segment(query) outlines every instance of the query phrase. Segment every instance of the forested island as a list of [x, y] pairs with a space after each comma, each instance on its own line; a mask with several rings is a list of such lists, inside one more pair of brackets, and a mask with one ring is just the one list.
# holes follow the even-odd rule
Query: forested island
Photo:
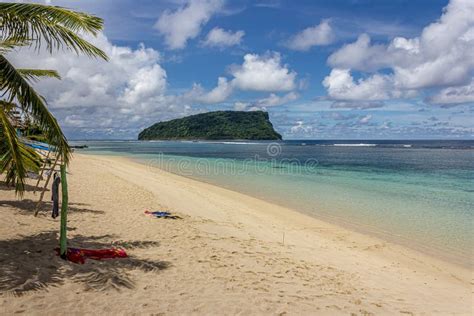
[[282, 140], [281, 135], [275, 131], [269, 117], [268, 112], [258, 111], [247, 112], [243, 111], [217, 111], [193, 115], [178, 119], [157, 123], [143, 130], [138, 136], [138, 140], [239, 140]]

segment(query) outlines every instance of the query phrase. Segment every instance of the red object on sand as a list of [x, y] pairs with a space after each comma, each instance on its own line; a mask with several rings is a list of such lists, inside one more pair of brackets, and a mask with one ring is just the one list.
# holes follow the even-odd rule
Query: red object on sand
[[[120, 258], [124, 258], [128, 257], [125, 250], [117, 248], [101, 249], [96, 250], [94, 249], [69, 248], [68, 248], [66, 254], [66, 260], [76, 263], [84, 264], [86, 259], [100, 260], [105, 259]], [[56, 248], [57, 252], [59, 256], [59, 248]]]

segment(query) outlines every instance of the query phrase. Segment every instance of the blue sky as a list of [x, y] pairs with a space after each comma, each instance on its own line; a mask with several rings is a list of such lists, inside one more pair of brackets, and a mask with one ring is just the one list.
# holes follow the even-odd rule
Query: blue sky
[[110, 0], [94, 1], [52, 1], [47, 2], [99, 15], [105, 20], [104, 33], [91, 40], [111, 55], [109, 64], [63, 52], [51, 56], [24, 50], [15, 53], [10, 57], [20, 66], [38, 66], [58, 69], [64, 79], [60, 82], [51, 80], [38, 83], [37, 89], [45, 96], [70, 139], [99, 138], [135, 138], [140, 130], [155, 122], [201, 112], [217, 110], [267, 110], [278, 131], [286, 138], [344, 139], [351, 138], [371, 139], [473, 138], [474, 82], [474, 4], [468, 0], [428, 0], [424, 1], [392, 0], [280, 1], [276, 0], [246, 1], [205, 0], [169, 1]]

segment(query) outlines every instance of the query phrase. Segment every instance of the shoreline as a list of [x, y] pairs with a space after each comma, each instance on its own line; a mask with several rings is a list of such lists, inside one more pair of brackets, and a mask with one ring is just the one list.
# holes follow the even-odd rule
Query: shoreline
[[442, 263], [454, 266], [463, 270], [469, 270], [473, 264], [472, 259], [461, 263], [457, 261], [454, 255], [443, 256], [441, 248], [434, 251], [428, 251], [429, 245], [424, 249], [408, 242], [408, 239], [398, 235], [391, 234], [385, 231], [376, 232], [376, 226], [365, 225], [373, 230], [364, 230], [360, 224], [352, 224], [340, 218], [325, 216], [320, 214], [316, 215], [303, 211], [298, 211], [290, 206], [281, 204], [274, 201], [235, 190], [232, 188], [209, 182], [189, 176], [183, 175], [166, 170], [156, 166], [147, 164], [145, 160], [141, 160], [141, 158], [136, 158], [124, 156], [104, 155], [98, 155], [94, 154], [93, 156], [99, 156], [112, 157], [115, 159], [122, 159], [145, 166], [149, 170], [150, 168], [157, 169], [166, 174], [193, 181], [197, 184], [201, 184], [227, 191], [263, 202], [272, 205], [280, 207], [294, 213], [310, 218], [328, 225], [332, 225], [340, 229], [350, 231], [348, 232], [359, 234], [365, 237], [372, 238], [379, 242], [389, 243], [395, 246], [414, 253]]
[[[70, 196], [69, 235], [71, 244], [98, 247], [113, 244], [160, 243], [156, 247], [127, 249], [133, 263], [139, 260], [163, 260], [170, 263], [170, 267], [158, 272], [140, 270], [141, 265], [130, 265], [123, 261], [90, 262], [82, 266], [68, 264], [49, 253], [56, 243], [55, 238], [35, 238], [30, 242], [27, 236], [57, 232], [58, 222], [49, 218], [46, 212], [36, 219], [28, 212], [34, 196], [27, 191], [25, 203], [11, 201], [14, 192], [1, 190], [0, 210], [4, 223], [0, 228], [0, 243], [4, 244], [6, 251], [0, 255], [0, 272], [14, 280], [0, 285], [23, 284], [15, 287], [22, 289], [37, 272], [37, 267], [53, 266], [52, 270], [41, 270], [40, 279], [48, 294], [42, 290], [26, 291], [28, 295], [16, 296], [0, 291], [0, 307], [10, 314], [19, 310], [59, 313], [92, 313], [98, 310], [107, 313], [215, 314], [224, 311], [229, 314], [247, 313], [272, 314], [280, 313], [333, 315], [338, 314], [445, 314], [468, 315], [472, 312], [472, 272], [401, 246], [386, 242], [247, 195], [143, 165], [128, 158], [114, 156], [84, 155], [75, 153], [69, 171]], [[182, 220], [154, 220], [142, 214], [146, 208], [167, 210], [182, 216]], [[133, 288], [123, 287], [122, 283], [115, 284], [115, 279], [124, 276], [129, 277]], [[122, 289], [95, 288], [98, 282], [103, 286], [111, 284]], [[65, 280], [52, 287], [59, 274]], [[90, 244], [90, 240], [105, 240], [100, 244]], [[54, 277], [45, 277], [44, 273], [52, 273]], [[160, 293], [158, 300], [153, 293]]]
[[[338, 223], [332, 222], [329, 219], [321, 218], [302, 212], [296, 210], [289, 207], [271, 202], [261, 198], [250, 195], [211, 183], [203, 181], [168, 171], [155, 166], [150, 166], [144, 163], [142, 163], [131, 157], [107, 155], [93, 155], [85, 154], [95, 158], [104, 157], [113, 160], [122, 160], [125, 162], [137, 164], [144, 167], [147, 171], [158, 170], [161, 176], [165, 175], [182, 180], [190, 181], [194, 185], [199, 186], [203, 186], [207, 189], [215, 190], [225, 192], [229, 195], [237, 199], [245, 199], [254, 200], [258, 203], [265, 204], [271, 207], [276, 207], [294, 216], [300, 217], [298, 222], [303, 223], [312, 222], [313, 225], [320, 225], [331, 226], [331, 229], [346, 231], [345, 233], [357, 235], [359, 238], [371, 240], [376, 243], [389, 244], [393, 247], [403, 252], [409, 252], [411, 257], [420, 256], [427, 261], [432, 261], [438, 264], [445, 265], [454, 269], [452, 270], [458, 270], [462, 273], [470, 273], [469, 265], [457, 264], [451, 261], [443, 259], [410, 247], [368, 233], [364, 231], [360, 231], [355, 228], [358, 225], [349, 225], [351, 228], [346, 227]], [[289, 214], [285, 214], [286, 218]]]
[[[212, 186], [214, 186], [276, 205], [310, 217], [348, 230], [354, 232], [365, 235], [409, 249], [413, 251], [443, 262], [465, 269], [469, 269], [473, 267], [473, 258], [467, 254], [461, 257], [453, 251], [448, 253], [445, 252], [446, 249], [438, 248], [434, 248], [430, 245], [425, 246], [419, 242], [410, 242], [410, 238], [395, 234], [379, 229], [376, 225], [360, 224], [362, 223], [353, 224], [345, 220], [341, 217], [324, 215], [326, 214], [312, 214], [310, 211], [298, 210], [290, 205], [286, 205], [265, 197], [251, 194], [251, 193], [239, 191], [229, 186], [219, 184], [170, 171], [155, 165], [150, 165], [146, 159], [119, 155], [114, 153], [98, 154], [86, 154], [84, 155], [112, 157], [119, 157], [145, 166], [148, 168], [156, 168], [163, 172], [194, 181]], [[186, 156], [175, 156], [178, 157], [188, 157]]]

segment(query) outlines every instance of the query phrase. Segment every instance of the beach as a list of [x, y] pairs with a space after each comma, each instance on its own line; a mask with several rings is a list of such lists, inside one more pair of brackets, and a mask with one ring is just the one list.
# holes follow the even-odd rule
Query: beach
[[[17, 199], [13, 190], [0, 187], [0, 210], [2, 218], [0, 229], [0, 309], [5, 314], [23, 313], [28, 314], [205, 314], [378, 315], [382, 314], [431, 315], [473, 315], [472, 270], [415, 251], [393, 243], [331, 224], [287, 208], [230, 190], [177, 175], [121, 157], [75, 154], [69, 169], [69, 200], [68, 231], [69, 245], [87, 248], [124, 247], [130, 258], [99, 261], [88, 260], [83, 266], [64, 261], [55, 255], [59, 230], [59, 219], [53, 220], [50, 213], [50, 192], [46, 192], [46, 200], [38, 217], [33, 216], [38, 194], [32, 194], [34, 181], [30, 182], [22, 202]], [[165, 210], [182, 217], [178, 219], [155, 219], [144, 214], [145, 210]]]

